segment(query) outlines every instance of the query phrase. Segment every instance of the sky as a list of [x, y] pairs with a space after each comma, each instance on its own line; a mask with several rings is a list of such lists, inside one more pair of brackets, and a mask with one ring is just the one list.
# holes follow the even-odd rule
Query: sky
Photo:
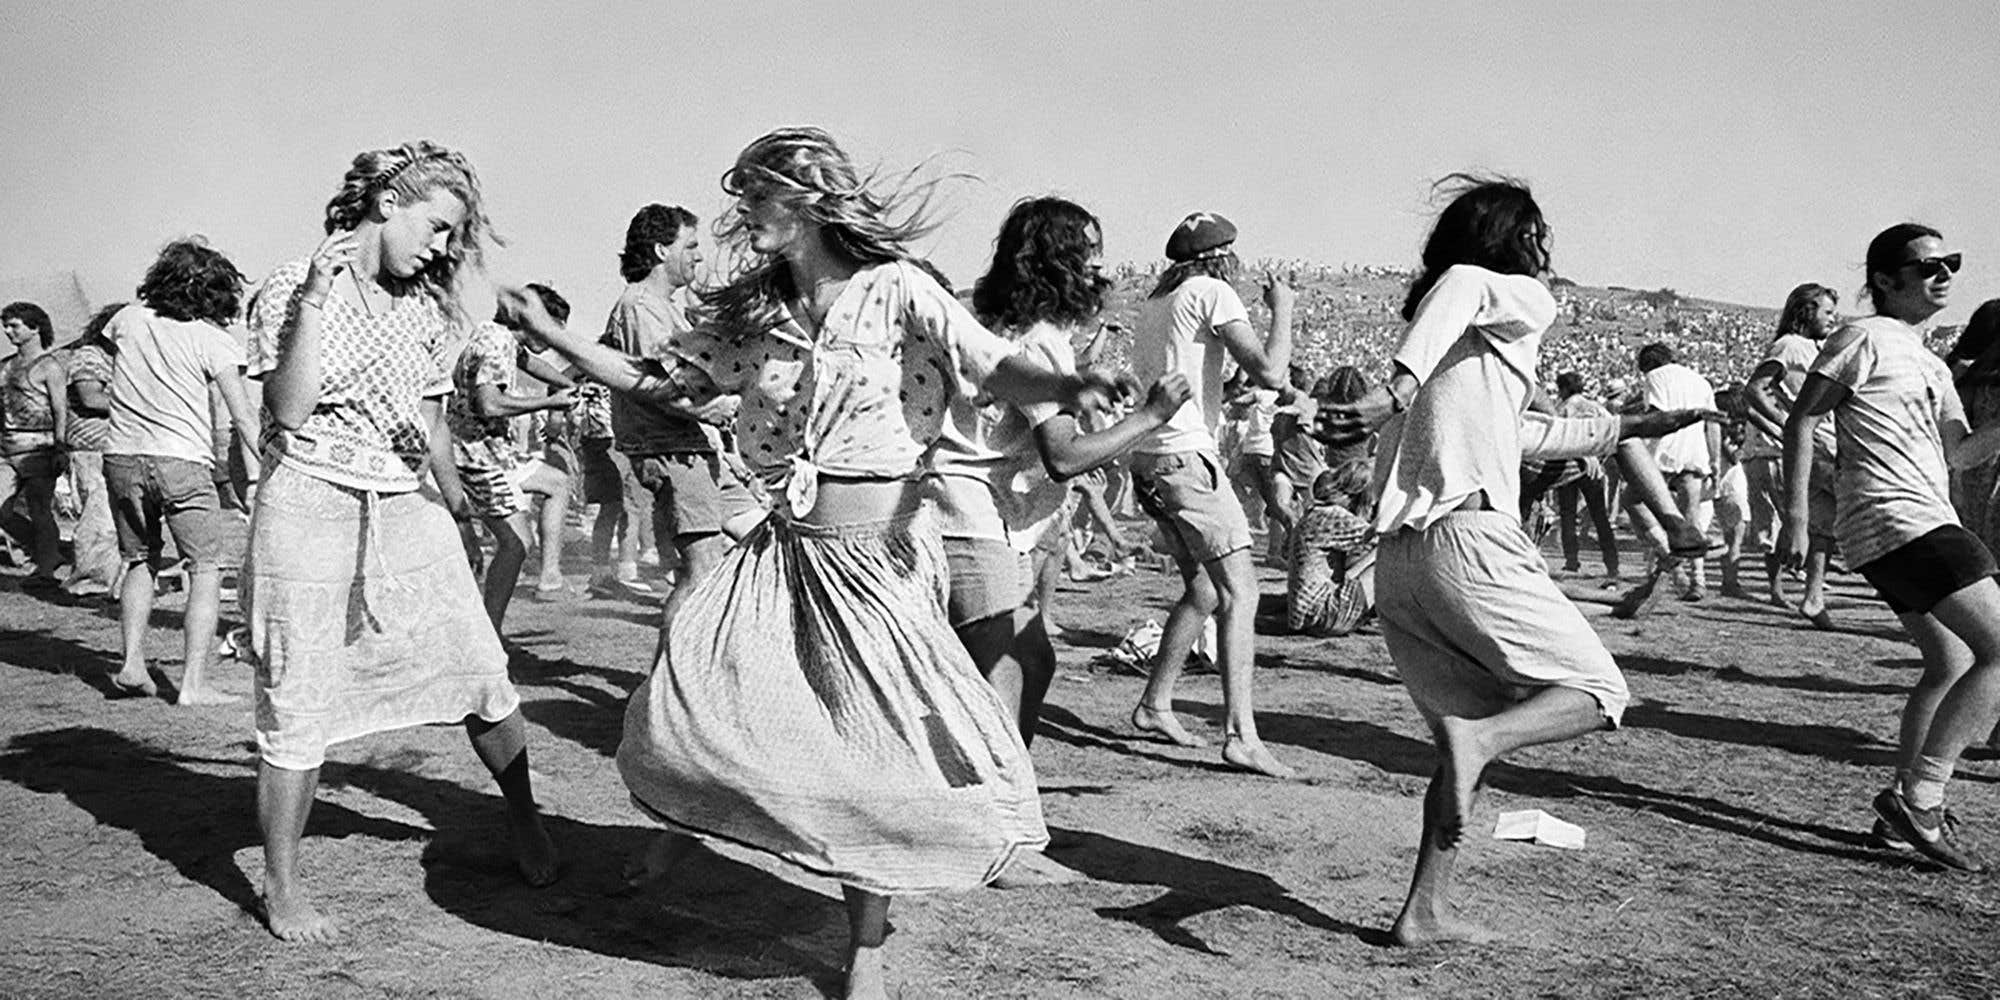
[[165, 241], [199, 232], [256, 278], [315, 246], [324, 205], [356, 151], [427, 137], [468, 153], [505, 246], [490, 260], [496, 281], [551, 281], [594, 326], [620, 291], [615, 258], [631, 213], [649, 201], [686, 205], [707, 224], [730, 207], [717, 182], [743, 146], [776, 126], [824, 126], [862, 165], [945, 177], [940, 228], [921, 248], [962, 286], [980, 275], [1006, 208], [1020, 197], [1059, 193], [1100, 215], [1111, 260], [1157, 260], [1171, 227], [1191, 210], [1221, 212], [1239, 226], [1239, 253], [1331, 263], [1413, 264], [1435, 209], [1431, 182], [1456, 170], [1499, 172], [1529, 181], [1552, 224], [1557, 271], [1575, 279], [1774, 307], [1803, 280], [1835, 286], [1851, 306], [1867, 239], [1887, 225], [1915, 219], [1939, 227], [1968, 260], [1943, 323], [2000, 293], [2000, 208], [1990, 178], [2000, 159], [2000, 78], [1987, 3], [1429, 2], [946, 2], [788, 3], [589, 0], [515, 4], [1, 0], [0, 278], [76, 270], [97, 303], [126, 298]]

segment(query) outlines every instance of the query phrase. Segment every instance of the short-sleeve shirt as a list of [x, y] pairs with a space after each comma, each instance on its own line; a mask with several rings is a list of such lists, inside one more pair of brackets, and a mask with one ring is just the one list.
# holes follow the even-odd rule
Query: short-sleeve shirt
[[[1706, 379], [1689, 367], [1676, 363], [1667, 363], [1646, 372], [1644, 376], [1645, 402], [1647, 406], [1663, 411], [1687, 409], [1715, 409], [1716, 403], [1714, 391]], [[1708, 449], [1705, 424], [1697, 423], [1660, 437], [1654, 447], [1656, 461], [1662, 474], [1694, 473], [1710, 474], [1715, 472]]]
[[1217, 331], [1235, 320], [1247, 322], [1248, 316], [1240, 297], [1228, 283], [1203, 274], [1188, 278], [1168, 294], [1141, 303], [1132, 349], [1134, 372], [1142, 384], [1150, 384], [1170, 373], [1179, 372], [1188, 378], [1193, 397], [1164, 424], [1143, 438], [1134, 450], [1157, 455], [1219, 448], [1214, 429], [1223, 415], [1223, 369], [1228, 351]]
[[[939, 433], [931, 464], [936, 474], [933, 495], [939, 507], [941, 530], [945, 536], [1011, 539], [1033, 533], [1038, 537], [1044, 521], [1059, 510], [1067, 489], [1046, 476], [1033, 431], [1061, 411], [1056, 403], [1015, 405], [981, 397], [954, 396], [948, 403], [949, 418]], [[1013, 340], [1020, 356], [1038, 366], [1067, 376], [1077, 372], [1070, 330], [1045, 321], [1034, 324]]]
[[1579, 457], [1610, 452], [1616, 445], [1620, 422], [1614, 417], [1563, 419], [1527, 412], [1543, 336], [1556, 315], [1556, 303], [1546, 287], [1531, 276], [1498, 273], [1472, 265], [1455, 265], [1444, 272], [1420, 303], [1393, 361], [1416, 377], [1421, 386], [1405, 412], [1391, 418], [1382, 428], [1373, 484], [1379, 503], [1374, 525], [1379, 535], [1406, 528], [1424, 531], [1482, 490], [1496, 510], [1516, 516], [1522, 458]]
[[1245, 414], [1240, 449], [1243, 454], [1267, 457], [1273, 456], [1275, 448], [1272, 426], [1278, 410], [1279, 393], [1275, 390], [1265, 389], [1253, 389], [1248, 392], [1245, 402]]
[[112, 358], [100, 343], [84, 342], [69, 348], [65, 358], [70, 407], [68, 444], [73, 450], [102, 451], [109, 432], [110, 416], [85, 416], [80, 411], [81, 399], [76, 387], [82, 382], [95, 381], [108, 396], [112, 379]]
[[452, 434], [453, 460], [458, 467], [472, 469], [506, 469], [515, 466], [507, 418], [481, 416], [477, 411], [478, 390], [483, 386], [497, 386], [504, 392], [513, 386], [522, 348], [511, 330], [490, 320], [479, 325], [461, 351], [452, 370], [453, 394], [447, 409], [447, 422]]
[[[674, 356], [673, 344], [692, 329], [684, 308], [670, 297], [661, 295], [646, 283], [631, 283], [625, 288], [609, 317], [602, 343], [636, 358], [664, 362]], [[700, 421], [663, 409], [658, 403], [628, 394], [612, 394], [610, 404], [615, 447], [628, 454], [710, 453], [715, 450]]]
[[1835, 408], [1837, 441], [1834, 535], [1850, 566], [1862, 566], [1940, 527], [1959, 523], [1950, 499], [1949, 472], [1942, 445], [1942, 426], [1952, 421], [1964, 422], [1964, 411], [1947, 365], [1924, 346], [1920, 333], [1904, 322], [1876, 315], [1857, 320], [1848, 327], [1861, 335], [1838, 351], [1831, 339], [1810, 370], [1849, 389], [1848, 398]]
[[[356, 489], [386, 493], [416, 491], [428, 466], [429, 428], [421, 410], [424, 399], [440, 399], [451, 392], [450, 365], [459, 345], [440, 307], [429, 295], [417, 292], [399, 296], [379, 314], [370, 313], [363, 304], [332, 295], [323, 304], [321, 323], [321, 382], [316, 406], [298, 431], [285, 430], [266, 414], [263, 423], [270, 448], [281, 462], [318, 479]], [[296, 322], [308, 261], [298, 260], [279, 266], [258, 291], [250, 324], [249, 374], [259, 377], [277, 369], [284, 346], [282, 332]]]
[[[1789, 414], [1807, 375], [1823, 347], [1820, 342], [1794, 333], [1774, 339], [1767, 356], [1756, 367], [1775, 363], [1781, 367], [1781, 374], [1772, 386], [1781, 412]], [[1745, 458], [1767, 458], [1782, 457], [1783, 441], [1774, 441], [1753, 425], [1748, 428], [1743, 453]], [[1835, 447], [1835, 418], [1829, 415], [1816, 424], [1813, 441], [1815, 454], [1823, 458], [1831, 458]]]
[[109, 454], [164, 456], [213, 466], [214, 420], [209, 388], [222, 373], [240, 371], [246, 359], [241, 348], [228, 332], [210, 322], [174, 320], [160, 315], [142, 303], [134, 303], [117, 312], [105, 326], [105, 335], [118, 349], [113, 364], [109, 429], [103, 448]]
[[702, 328], [677, 341], [676, 355], [707, 374], [722, 392], [742, 395], [735, 426], [741, 458], [764, 482], [775, 488], [801, 489], [801, 472], [870, 478], [910, 478], [927, 471], [927, 453], [940, 434], [954, 396], [972, 396], [1015, 347], [984, 328], [970, 312], [919, 268], [902, 260], [866, 267], [853, 275], [830, 308], [816, 337], [790, 316], [763, 334], [736, 337]]

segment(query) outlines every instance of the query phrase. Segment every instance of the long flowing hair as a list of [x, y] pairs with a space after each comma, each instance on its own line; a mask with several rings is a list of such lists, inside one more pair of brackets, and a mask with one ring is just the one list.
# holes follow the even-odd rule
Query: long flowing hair
[[1164, 270], [1153, 289], [1148, 294], [1149, 299], [1162, 297], [1170, 294], [1186, 281], [1197, 276], [1207, 276], [1226, 282], [1231, 281], [1241, 270], [1241, 261], [1233, 249], [1221, 253], [1204, 256], [1196, 259], [1173, 263]]
[[462, 285], [467, 269], [482, 266], [487, 243], [501, 243], [486, 213], [476, 173], [465, 155], [428, 140], [420, 140], [358, 153], [326, 207], [324, 224], [327, 234], [356, 228], [368, 215], [383, 192], [394, 191], [405, 205], [427, 198], [440, 189], [455, 195], [465, 206], [465, 217], [449, 234], [444, 251], [408, 282], [427, 292], [454, 322], [463, 324], [468, 319], [461, 300]]
[[1454, 173], [1433, 184], [1434, 193], [1450, 192], [1453, 198], [1439, 216], [1425, 244], [1420, 269], [1410, 286], [1401, 314], [1406, 323], [1414, 318], [1418, 306], [1447, 269], [1458, 264], [1476, 265], [1498, 273], [1540, 276], [1550, 271], [1549, 228], [1528, 187], [1518, 180]]
[[1077, 204], [1055, 196], [1021, 200], [1012, 207], [996, 238], [992, 265], [975, 284], [971, 302], [975, 312], [996, 328], [1021, 329], [1043, 321], [1067, 327], [1083, 323], [1098, 314], [1113, 283], [1088, 266], [1099, 251], [1102, 224], [1094, 215]]
[[[885, 181], [873, 172], [863, 175], [829, 133], [815, 127], [789, 127], [770, 132], [748, 145], [721, 179], [724, 192], [739, 199], [754, 192], [798, 210], [817, 227], [830, 250], [858, 266], [917, 258], [910, 245], [936, 229], [929, 214], [941, 178], [919, 182], [919, 166], [895, 181]], [[726, 211], [714, 222], [718, 245], [733, 258], [728, 279], [720, 286], [697, 295], [711, 322], [729, 337], [748, 337], [766, 332], [783, 322], [786, 302], [798, 294], [788, 264], [780, 257], [752, 253], [746, 221], [740, 212]]]
[[1837, 305], [1839, 298], [1838, 293], [1823, 285], [1808, 282], [1798, 285], [1788, 295], [1780, 314], [1773, 340], [1790, 335], [1806, 336], [1806, 317], [1812, 306], [1822, 298], [1832, 299]]

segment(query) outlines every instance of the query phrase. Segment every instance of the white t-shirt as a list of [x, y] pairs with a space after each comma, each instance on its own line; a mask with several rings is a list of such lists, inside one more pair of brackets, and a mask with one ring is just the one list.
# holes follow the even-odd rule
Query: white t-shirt
[[[931, 494], [938, 507], [941, 532], [945, 537], [1013, 540], [1018, 533], [1033, 531], [1038, 539], [1040, 522], [1056, 512], [1066, 488], [1052, 482], [1043, 468], [1033, 436], [1034, 429], [1061, 412], [1057, 403], [1016, 405], [1000, 403], [982, 394], [979, 398], [953, 397], [933, 452]], [[1019, 355], [1038, 366], [1067, 376], [1077, 373], [1069, 329], [1040, 321], [1015, 339]], [[1022, 549], [1033, 548], [1032, 539]]]
[[1532, 276], [1500, 274], [1471, 264], [1448, 268], [1422, 301], [1393, 361], [1416, 376], [1421, 386], [1406, 412], [1390, 419], [1382, 428], [1373, 484], [1379, 500], [1374, 527], [1381, 535], [1405, 528], [1424, 530], [1483, 490], [1496, 510], [1518, 518], [1520, 459], [1576, 457], [1609, 453], [1617, 445], [1619, 418], [1562, 419], [1525, 411], [1533, 389], [1541, 339], [1558, 309], [1548, 289]]
[[1940, 527], [1960, 523], [1950, 500], [1949, 471], [1943, 450], [1941, 426], [1954, 420], [1963, 423], [1966, 418], [1947, 365], [1925, 347], [1920, 333], [1904, 322], [1874, 315], [1850, 324], [1862, 334], [1843, 350], [1823, 349], [1810, 370], [1850, 389], [1850, 396], [1835, 409], [1837, 441], [1835, 537], [1850, 566], [1862, 566]]
[[228, 332], [210, 322], [171, 320], [136, 302], [114, 314], [104, 333], [117, 347], [110, 386], [110, 424], [104, 450], [108, 454], [164, 456], [213, 466], [213, 425], [208, 387], [223, 371], [240, 371], [245, 365], [245, 351]]
[[[1758, 368], [1774, 362], [1781, 366], [1782, 373], [1772, 386], [1782, 412], [1789, 414], [1807, 375], [1823, 346], [1820, 341], [1794, 334], [1788, 334], [1773, 341], [1766, 358], [1759, 362]], [[1782, 457], [1783, 441], [1774, 441], [1751, 425], [1748, 430], [1742, 455], [1745, 459]], [[1830, 459], [1835, 447], [1835, 418], [1829, 415], [1817, 424], [1813, 441], [1816, 457]]]
[[1168, 295], [1147, 299], [1141, 304], [1132, 349], [1133, 371], [1142, 384], [1149, 384], [1174, 371], [1188, 378], [1193, 397], [1167, 423], [1151, 432], [1134, 449], [1147, 455], [1218, 449], [1214, 431], [1223, 411], [1223, 369], [1228, 350], [1216, 331], [1233, 321], [1248, 321], [1247, 310], [1230, 284], [1204, 274], [1190, 277]]
[[1273, 455], [1275, 442], [1272, 434], [1272, 425], [1278, 409], [1279, 394], [1276, 390], [1264, 389], [1254, 389], [1250, 391], [1240, 448], [1243, 454], [1261, 456], [1268, 458]]
[[[1716, 409], [1715, 393], [1707, 381], [1690, 367], [1676, 363], [1667, 363], [1644, 374], [1645, 403], [1650, 407], [1664, 411], [1686, 409]], [[1656, 439], [1654, 447], [1655, 457], [1662, 475], [1692, 472], [1707, 475], [1715, 472], [1708, 449], [1706, 425], [1697, 423]]]

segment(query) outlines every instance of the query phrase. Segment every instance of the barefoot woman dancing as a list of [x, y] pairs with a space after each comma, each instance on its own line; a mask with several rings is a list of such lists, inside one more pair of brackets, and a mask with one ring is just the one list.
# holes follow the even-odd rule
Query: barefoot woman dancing
[[722, 392], [742, 395], [736, 424], [743, 457], [771, 488], [775, 509], [690, 593], [669, 627], [656, 668], [631, 701], [617, 762], [636, 802], [673, 831], [650, 852], [648, 874], [661, 875], [698, 836], [750, 845], [844, 884], [851, 932], [847, 996], [886, 997], [883, 945], [892, 895], [973, 887], [994, 878], [1017, 853], [1046, 843], [1032, 766], [1006, 705], [977, 671], [945, 619], [944, 560], [938, 529], [919, 506], [928, 454], [953, 399], [983, 391], [1017, 404], [1052, 400], [1069, 407], [1102, 402], [1096, 379], [1057, 375], [1019, 358], [913, 262], [907, 245], [927, 228], [898, 208], [903, 199], [870, 187], [828, 134], [796, 127], [767, 134], [746, 148], [723, 180], [738, 208], [719, 239], [751, 257], [727, 285], [703, 297], [705, 314], [678, 344], [679, 366], [627, 357], [542, 322], [531, 298], [510, 294], [530, 328], [614, 391], [653, 392], [676, 383], [696, 405]]
[[557, 863], [531, 792], [524, 727], [505, 657], [468, 567], [449, 510], [465, 507], [441, 410], [461, 329], [469, 328], [457, 293], [465, 271], [477, 266], [488, 227], [473, 169], [461, 155], [427, 141], [360, 153], [325, 210], [326, 239], [309, 258], [282, 265], [267, 279], [250, 322], [249, 372], [263, 382], [269, 457], [253, 515], [243, 603], [257, 660], [258, 815], [264, 838], [266, 916], [270, 930], [284, 940], [325, 940], [333, 922], [315, 908], [297, 879], [297, 853], [327, 745], [392, 728], [463, 720], [476, 752], [501, 786], [521, 874], [534, 886], [554, 881]]
[[1393, 928], [1400, 944], [1485, 939], [1489, 932], [1456, 917], [1450, 898], [1451, 874], [1481, 773], [1492, 760], [1521, 747], [1564, 740], [1616, 725], [1629, 698], [1622, 674], [1580, 612], [1558, 590], [1518, 518], [1520, 459], [1610, 454], [1621, 437], [1653, 435], [1700, 420], [1697, 410], [1567, 419], [1525, 412], [1533, 390], [1541, 340], [1558, 309], [1542, 278], [1548, 272], [1547, 227], [1529, 191], [1515, 183], [1450, 178], [1468, 186], [1442, 212], [1429, 238], [1402, 312], [1410, 325], [1396, 356], [1392, 381], [1355, 404], [1330, 406], [1327, 423], [1343, 441], [1383, 424], [1375, 478], [1378, 507], [1377, 608], [1393, 660], [1436, 741], [1441, 760], [1426, 797], [1424, 831], [1410, 894]]

